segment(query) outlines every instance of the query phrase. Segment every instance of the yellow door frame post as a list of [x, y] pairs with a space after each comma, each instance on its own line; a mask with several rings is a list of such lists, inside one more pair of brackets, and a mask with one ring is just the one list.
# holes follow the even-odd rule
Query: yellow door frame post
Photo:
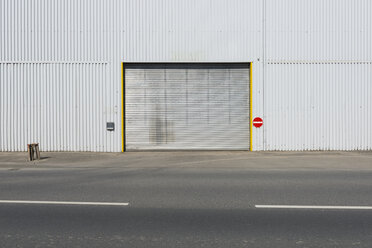
[[249, 77], [250, 87], [249, 86], [250, 92], [250, 99], [249, 97], [250, 105], [249, 103], [250, 111], [250, 151], [253, 151], [253, 143], [252, 145], [253, 139], [252, 135], [253, 133], [253, 115], [252, 117], [253, 111], [252, 102], [253, 88], [253, 84], [252, 86], [253, 80], [253, 66], [252, 68], [253, 62], [250, 62], [250, 67], [249, 69], [250, 73]]
[[124, 152], [125, 150], [125, 135], [124, 112], [124, 89], [124, 63], [121, 63], [121, 119], [122, 125], [121, 124], [122, 141], [122, 147], [121, 151]]

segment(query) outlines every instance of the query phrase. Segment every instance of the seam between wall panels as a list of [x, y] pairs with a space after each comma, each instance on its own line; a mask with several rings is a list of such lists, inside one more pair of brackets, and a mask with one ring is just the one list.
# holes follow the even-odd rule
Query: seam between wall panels
[[372, 64], [372, 61], [271, 61], [266, 63], [272, 65], [278, 64], [283, 65], [289, 64], [287, 65], [296, 64], [307, 64], [311, 65], [322, 64], [345, 64], [343, 65], [352, 64], [356, 65], [359, 64]]
[[0, 61], [0, 64], [107, 64], [110, 62], [104, 61]]

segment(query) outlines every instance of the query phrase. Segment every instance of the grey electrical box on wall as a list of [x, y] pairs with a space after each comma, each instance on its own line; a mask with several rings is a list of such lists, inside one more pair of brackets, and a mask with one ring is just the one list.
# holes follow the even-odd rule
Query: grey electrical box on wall
[[107, 131], [114, 131], [115, 129], [115, 123], [113, 122], [107, 122], [106, 127]]

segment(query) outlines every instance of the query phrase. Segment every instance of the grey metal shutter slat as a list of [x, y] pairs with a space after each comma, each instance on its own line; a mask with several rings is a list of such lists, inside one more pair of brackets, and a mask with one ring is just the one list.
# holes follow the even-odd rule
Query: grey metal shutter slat
[[249, 149], [249, 69], [247, 64], [127, 64], [125, 71], [125, 115], [126, 149], [131, 150], [203, 149], [216, 150], [222, 149], [245, 150]]

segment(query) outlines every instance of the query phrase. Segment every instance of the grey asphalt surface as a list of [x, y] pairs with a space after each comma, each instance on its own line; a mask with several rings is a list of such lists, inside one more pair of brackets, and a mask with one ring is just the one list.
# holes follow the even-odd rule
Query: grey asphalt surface
[[44, 159], [38, 162], [25, 162], [25, 153], [0, 153], [0, 200], [90, 201], [99, 202], [130, 202], [128, 207], [98, 206], [80, 206], [0, 204], [0, 247], [372, 247], [372, 210], [319, 210], [255, 209], [255, 205], [267, 204], [280, 205], [327, 205], [372, 206], [372, 153], [258, 153], [236, 152], [149, 152], [144, 153], [110, 154], [75, 153], [43, 153]]

